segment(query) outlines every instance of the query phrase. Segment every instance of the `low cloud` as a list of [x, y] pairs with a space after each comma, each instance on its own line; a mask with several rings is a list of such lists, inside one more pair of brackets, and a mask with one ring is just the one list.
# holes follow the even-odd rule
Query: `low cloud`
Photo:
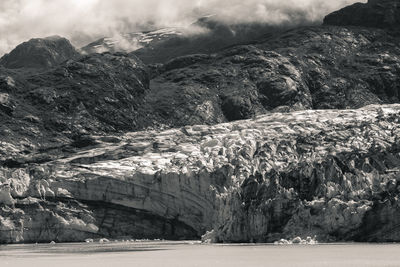
[[31, 38], [55, 35], [61, 35], [71, 40], [73, 44], [79, 47], [98, 38], [106, 36], [118, 36], [124, 33], [151, 29], [168, 26], [173, 27], [180, 27], [187, 26], [201, 16], [214, 13], [219, 20], [229, 23], [255, 22], [273, 24], [307, 22], [319, 22], [327, 14], [335, 10], [358, 1], [352, 0], [337, 0], [333, 1], [319, 0], [214, 0], [0, 0], [0, 55], [8, 52], [20, 43]]

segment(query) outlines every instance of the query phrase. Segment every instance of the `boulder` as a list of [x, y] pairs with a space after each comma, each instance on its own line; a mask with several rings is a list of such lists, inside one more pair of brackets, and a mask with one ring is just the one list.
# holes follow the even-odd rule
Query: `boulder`
[[0, 203], [6, 205], [14, 205], [15, 201], [11, 195], [11, 190], [10, 185], [6, 184], [2, 183], [4, 184], [0, 184]]
[[16, 103], [15, 102], [10, 95], [11, 94], [5, 93], [0, 93], [0, 110], [4, 112], [6, 114], [11, 116], [16, 107]]

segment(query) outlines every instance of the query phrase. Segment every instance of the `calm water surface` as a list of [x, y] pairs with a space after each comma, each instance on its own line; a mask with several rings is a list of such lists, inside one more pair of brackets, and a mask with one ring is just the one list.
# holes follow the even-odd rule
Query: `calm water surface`
[[260, 245], [204, 245], [197, 242], [165, 242], [113, 242], [101, 244], [97, 243], [91, 243], [43, 245], [14, 245], [0, 246], [0, 266], [46, 267], [51, 266], [80, 266], [91, 267], [114, 266], [118, 267], [129, 266], [169, 266], [173, 267], [186, 266], [199, 266], [203, 267], [222, 266], [238, 266], [242, 267], [253, 266], [298, 266], [302, 267], [325, 266], [391, 266], [400, 266], [400, 245], [394, 244], [334, 244], [307, 246], [299, 245], [277, 246], [264, 244]]

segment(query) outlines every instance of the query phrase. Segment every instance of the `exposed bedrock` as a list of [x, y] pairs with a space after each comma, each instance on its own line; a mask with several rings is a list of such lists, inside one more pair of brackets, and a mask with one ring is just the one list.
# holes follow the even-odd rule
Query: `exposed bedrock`
[[51, 68], [67, 60], [78, 56], [79, 54], [68, 40], [59, 36], [53, 36], [45, 38], [34, 38], [17, 46], [14, 50], [0, 58], [0, 64], [7, 68], [14, 69], [25, 68], [44, 69]]
[[399, 241], [400, 218], [397, 214], [400, 176], [400, 105], [377, 105], [355, 110], [321, 110], [263, 115], [253, 119], [209, 126], [198, 125], [163, 131], [144, 131], [115, 136], [91, 136], [91, 145], [57, 154], [47, 162], [35, 161], [41, 154], [31, 155], [18, 159], [19, 164], [13, 167], [4, 163], [0, 171], [0, 243], [51, 241], [81, 241], [88, 237], [129, 238], [197, 238], [211, 230], [207, 236], [215, 241], [231, 242], [246, 241], [274, 241], [284, 238], [316, 236], [320, 241], [363, 240], [374, 241]]
[[385, 28], [399, 29], [400, 21], [400, 5], [398, 0], [368, 0], [368, 2], [364, 4], [362, 3], [357, 3], [334, 12], [325, 17], [324, 24], [331, 25], [348, 25], [372, 27]]
[[268, 35], [251, 44], [233, 46], [213, 54], [203, 54], [185, 55], [161, 64], [146, 66], [135, 55], [120, 53], [107, 53], [76, 57], [45, 69], [10, 69], [0, 66], [0, 132], [5, 138], [13, 137], [18, 145], [28, 135], [29, 145], [34, 146], [38, 143], [64, 143], [65, 139], [78, 135], [135, 131], [151, 128], [174, 128], [188, 125], [221, 123], [230, 121], [248, 119], [271, 112], [286, 112], [310, 109], [353, 109], [372, 104], [388, 104], [399, 103], [400, 89], [400, 39], [398, 34], [387, 29], [355, 27], [322, 26], [318, 27], [303, 27]]

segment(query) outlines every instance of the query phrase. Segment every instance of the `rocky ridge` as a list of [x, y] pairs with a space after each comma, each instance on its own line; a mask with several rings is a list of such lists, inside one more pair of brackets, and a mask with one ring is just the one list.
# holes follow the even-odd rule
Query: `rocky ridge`
[[[306, 109], [357, 108], [370, 104], [395, 103], [399, 102], [399, 84], [400, 58], [399, 37], [386, 31], [366, 28], [337, 27], [327, 26], [298, 28], [267, 37], [258, 43], [250, 45], [236, 46], [216, 54], [200, 54], [181, 57], [172, 60], [156, 69], [160, 73], [152, 79], [148, 100], [156, 109], [155, 113], [163, 116], [165, 121], [173, 125], [204, 123], [215, 123], [249, 118], [268, 112], [302, 110]], [[170, 109], [171, 102], [176, 108]]]
[[[134, 238], [154, 236], [169, 238], [182, 238], [197, 237], [214, 228], [211, 235], [214, 241], [234, 242], [251, 241], [276, 241], [282, 238], [317, 236], [320, 241], [358, 240], [363, 241], [390, 241], [399, 240], [397, 215], [400, 174], [399, 121], [400, 105], [382, 105], [353, 110], [324, 110], [264, 115], [251, 120], [234, 122], [210, 126], [200, 125], [162, 131], [133, 132], [120, 136], [92, 136], [93, 145], [65, 154], [45, 163], [27, 162], [16, 168], [2, 168], [0, 235], [2, 242], [34, 242], [44, 240], [69, 241], [82, 241], [86, 238], [130, 236]], [[371, 228], [371, 217], [380, 219], [380, 227]]]
[[52, 36], [45, 38], [38, 38], [32, 39], [19, 45], [11, 52], [3, 56], [0, 60], [0, 64], [7, 68], [13, 69], [26, 68], [44, 68], [44, 69], [53, 67], [67, 60], [78, 56], [79, 54], [67, 39], [57, 36]]
[[[96, 54], [89, 57], [83, 56], [75, 60], [69, 60], [58, 66], [44, 71], [18, 72], [4, 69], [0, 69], [0, 122], [1, 143], [0, 148], [0, 161], [11, 158], [22, 151], [28, 154], [38, 149], [45, 149], [53, 147], [60, 147], [73, 141], [78, 146], [85, 146], [85, 135], [97, 133], [116, 132], [128, 129], [135, 129], [136, 123], [142, 121], [138, 110], [142, 108], [145, 95], [149, 88], [149, 77], [146, 66], [137, 59], [121, 54]], [[142, 120], [147, 120], [144, 116]]]
[[[255, 41], [267, 34], [283, 31], [291, 27], [288, 25], [273, 26], [263, 23], [241, 24], [231, 24], [220, 21], [216, 15], [208, 15], [200, 18], [193, 23], [185, 27], [175, 27], [155, 29], [149, 31], [128, 33], [99, 39], [79, 49], [80, 53], [87, 54], [110, 52], [123, 52], [130, 53], [140, 58], [145, 64], [163, 64], [177, 57], [188, 55], [205, 53], [207, 54], [216, 53], [226, 48]], [[303, 25], [303, 22], [293, 23]]]
[[331, 25], [337, 25], [342, 26], [346, 25], [361, 26], [382, 28], [386, 28], [399, 29], [400, 23], [400, 5], [399, 1], [395, 0], [368, 0], [367, 4], [358, 3], [344, 8], [340, 10], [328, 15], [324, 20], [324, 24]]
[[[41, 120], [46, 119], [47, 113], [36, 112], [37, 108], [47, 111], [47, 100], [39, 100], [45, 97], [50, 103], [52, 118], [67, 118], [67, 127], [61, 119], [56, 119], [60, 126], [56, 131], [70, 131], [76, 125], [83, 125], [87, 132], [95, 130], [106, 132], [124, 130], [141, 130], [150, 127], [172, 127], [197, 124], [211, 124], [251, 118], [269, 112], [287, 112], [306, 109], [357, 108], [370, 104], [399, 103], [400, 41], [399, 35], [389, 30], [358, 27], [346, 27], [326, 26], [322, 27], [303, 27], [265, 36], [254, 43], [231, 47], [217, 53], [204, 53], [181, 56], [161, 64], [145, 65], [134, 54], [116, 53], [93, 54], [71, 59], [45, 71], [30, 73], [22, 70], [0, 69], [1, 108], [13, 122], [13, 110], [19, 106]], [[118, 73], [113, 69], [119, 61], [123, 67], [127, 61], [140, 67], [121, 69]], [[82, 97], [95, 92], [100, 92], [96, 98]], [[152, 57], [142, 51], [141, 56]]]

